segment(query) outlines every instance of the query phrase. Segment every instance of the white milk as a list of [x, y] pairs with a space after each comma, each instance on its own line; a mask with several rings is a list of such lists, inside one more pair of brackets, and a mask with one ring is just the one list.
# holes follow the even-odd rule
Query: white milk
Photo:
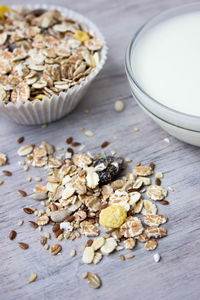
[[132, 60], [132, 67], [135, 79], [144, 91], [159, 102], [173, 109], [189, 114], [200, 116], [200, 11], [193, 13], [187, 13], [183, 15], [172, 18], [157, 25], [147, 32], [138, 42], [135, 48]]

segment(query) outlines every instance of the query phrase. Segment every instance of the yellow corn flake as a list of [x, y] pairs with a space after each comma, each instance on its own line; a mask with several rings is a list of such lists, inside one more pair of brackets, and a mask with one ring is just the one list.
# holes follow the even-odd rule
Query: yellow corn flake
[[100, 224], [104, 226], [105, 227], [118, 228], [123, 224], [126, 219], [127, 216], [125, 208], [122, 206], [116, 205], [112, 205], [102, 210], [100, 214]]
[[43, 100], [43, 98], [47, 95], [42, 94], [38, 94], [35, 98], [39, 100]]
[[8, 9], [10, 8], [4, 5], [1, 5], [0, 8], [0, 18], [2, 18], [4, 13], [9, 12], [10, 9]]
[[78, 30], [76, 30], [75, 34], [74, 38], [75, 36], [75, 39], [80, 40], [78, 41], [84, 42], [90, 39], [89, 35], [85, 32]]

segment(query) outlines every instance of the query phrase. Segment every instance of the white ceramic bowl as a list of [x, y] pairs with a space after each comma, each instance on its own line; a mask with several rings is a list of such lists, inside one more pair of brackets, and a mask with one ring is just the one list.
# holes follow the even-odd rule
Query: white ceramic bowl
[[130, 86], [133, 97], [142, 109], [156, 122], [165, 130], [170, 134], [181, 140], [185, 142], [193, 145], [200, 146], [200, 117], [183, 113], [179, 111], [170, 108], [160, 103], [145, 92], [141, 86], [137, 82], [134, 77], [133, 72], [132, 58], [134, 51], [136, 45], [141, 37], [150, 29], [154, 26], [174, 16], [182, 14], [188, 12], [192, 12], [200, 10], [200, 4], [189, 4], [170, 10], [158, 15], [147, 22], [137, 31], [130, 43], [126, 51], [125, 64], [126, 71]]
[[[64, 7], [42, 4], [28, 4], [23, 6], [31, 10], [39, 8], [50, 10], [58, 9], [63, 15], [69, 18], [77, 20], [78, 22], [86, 24], [95, 34], [102, 42], [103, 46], [101, 51], [101, 55], [100, 62], [96, 69], [87, 76], [84, 81], [77, 85], [71, 88], [66, 92], [61, 92], [58, 96], [54, 95], [50, 98], [44, 97], [42, 101], [38, 100], [34, 101], [33, 103], [28, 101], [24, 104], [20, 103], [15, 104], [11, 103], [5, 104], [2, 102], [0, 102], [0, 112], [2, 116], [6, 116], [10, 119], [18, 123], [28, 125], [32, 125], [48, 123], [59, 119], [70, 113], [78, 104], [86, 92], [92, 82], [97, 75], [103, 67], [107, 58], [107, 49], [106, 43], [103, 36], [97, 27], [89, 20], [85, 17], [76, 12], [75, 12]], [[11, 6], [14, 8], [16, 6]]]

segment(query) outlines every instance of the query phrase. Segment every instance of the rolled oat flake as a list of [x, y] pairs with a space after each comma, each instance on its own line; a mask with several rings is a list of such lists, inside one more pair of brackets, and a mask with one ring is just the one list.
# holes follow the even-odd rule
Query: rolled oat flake
[[100, 287], [101, 285], [101, 281], [99, 277], [96, 273], [88, 273], [88, 278], [87, 276], [88, 280], [88, 284], [93, 288], [96, 289]]

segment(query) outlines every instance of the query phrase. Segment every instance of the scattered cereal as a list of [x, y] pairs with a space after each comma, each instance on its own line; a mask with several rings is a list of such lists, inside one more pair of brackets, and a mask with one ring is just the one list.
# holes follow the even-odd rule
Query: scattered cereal
[[18, 225], [18, 226], [22, 226], [24, 222], [23, 220], [19, 220]]
[[101, 281], [98, 275], [94, 273], [88, 273], [87, 279], [88, 277], [88, 283], [92, 288], [96, 289], [100, 287], [101, 285]]
[[144, 250], [150, 251], [155, 250], [158, 244], [156, 240], [152, 239], [146, 242], [144, 248], [146, 249]]
[[71, 258], [72, 257], [76, 256], [76, 250], [74, 248], [70, 253]]
[[[47, 172], [46, 181], [46, 185], [38, 184], [36, 185], [30, 198], [34, 200], [41, 201], [42, 209], [38, 209], [29, 206], [24, 208], [25, 212], [33, 216], [37, 216], [37, 222], [29, 221], [29, 223], [32, 228], [41, 230], [47, 224], [52, 225], [52, 231], [55, 238], [59, 241], [70, 238], [73, 241], [83, 235], [94, 238], [88, 239], [86, 245], [82, 246], [83, 252], [82, 261], [87, 264], [98, 264], [104, 257], [104, 255], [108, 255], [115, 251], [132, 250], [138, 242], [144, 243], [144, 247], [146, 251], [154, 250], [157, 246], [157, 239], [167, 236], [167, 230], [160, 225], [166, 223], [167, 217], [157, 213], [157, 207], [151, 200], [144, 200], [144, 193], [147, 188], [147, 196], [161, 204], [165, 204], [166, 191], [159, 185], [151, 185], [151, 176], [154, 172], [155, 167], [154, 163], [144, 166], [138, 163], [134, 166], [131, 172], [126, 174], [120, 178], [119, 175], [123, 168], [123, 159], [119, 157], [107, 156], [102, 152], [97, 157], [89, 152], [86, 154], [79, 152], [78, 153], [68, 152], [69, 156], [65, 156], [64, 159], [55, 157], [55, 148], [46, 142], [42, 142], [40, 146], [31, 145], [31, 152], [24, 155], [26, 160], [31, 166], [38, 167], [43, 167]], [[51, 247], [47, 243], [47, 239], [50, 238], [50, 233], [45, 233], [41, 239], [42, 244], [47, 251], [50, 247], [50, 253], [54, 255], [58, 254], [63, 248], [57, 243]], [[99, 282], [95, 274], [88, 273], [85, 278], [89, 276], [91, 286], [98, 286]], [[135, 256], [131, 253], [125, 255], [121, 253], [121, 259], [124, 260]], [[66, 142], [75, 147], [77, 142], [73, 142], [73, 138], [68, 138]], [[74, 248], [70, 254], [73, 257], [77, 254]], [[105, 236], [100, 236], [103, 230]]]
[[158, 172], [155, 174], [155, 178], [161, 179], [162, 177], [163, 179], [163, 173], [162, 172]]
[[88, 272], [84, 272], [86, 273], [83, 273], [82, 278], [85, 279], [88, 277]]
[[84, 135], [88, 137], [90, 137], [94, 136], [94, 133], [90, 130], [88, 130], [84, 132]]
[[40, 177], [36, 177], [33, 179], [37, 182], [41, 182], [42, 180], [42, 178]]
[[153, 257], [155, 262], [158, 263], [159, 262], [161, 258], [159, 254], [160, 253], [156, 253], [156, 255], [155, 253]]
[[0, 166], [2, 166], [6, 164], [7, 162], [7, 156], [5, 154], [1, 153], [0, 154]]
[[14, 240], [17, 235], [17, 232], [13, 230], [9, 233], [9, 238], [10, 240]]
[[92, 263], [92, 262], [94, 258], [94, 249], [91, 247], [86, 247], [84, 250], [82, 258], [82, 260], [85, 264], [89, 264]]
[[126, 258], [129, 259], [131, 259], [135, 257], [132, 253], [128, 253], [130, 254], [126, 254]]
[[24, 141], [24, 137], [23, 136], [19, 138], [18, 137], [17, 143], [20, 144]]
[[29, 283], [34, 282], [36, 280], [37, 276], [35, 273], [33, 274], [31, 274], [28, 280]]
[[125, 256], [124, 255], [120, 255], [120, 259], [123, 261], [125, 261]]
[[119, 100], [117, 100], [114, 105], [115, 111], [118, 112], [122, 112], [124, 110], [125, 106], [123, 101]]
[[164, 142], [168, 143], [169, 145], [170, 141], [169, 138], [164, 138]]
[[106, 227], [117, 228], [119, 228], [124, 222], [127, 216], [126, 211], [124, 207], [119, 205], [112, 205], [108, 207], [102, 210], [101, 209], [100, 218], [100, 224]]
[[22, 242], [18, 242], [18, 246], [22, 249], [25, 250], [29, 248], [29, 245], [25, 243]]
[[11, 172], [7, 170], [3, 170], [2, 173], [6, 176], [12, 176], [12, 172]]

